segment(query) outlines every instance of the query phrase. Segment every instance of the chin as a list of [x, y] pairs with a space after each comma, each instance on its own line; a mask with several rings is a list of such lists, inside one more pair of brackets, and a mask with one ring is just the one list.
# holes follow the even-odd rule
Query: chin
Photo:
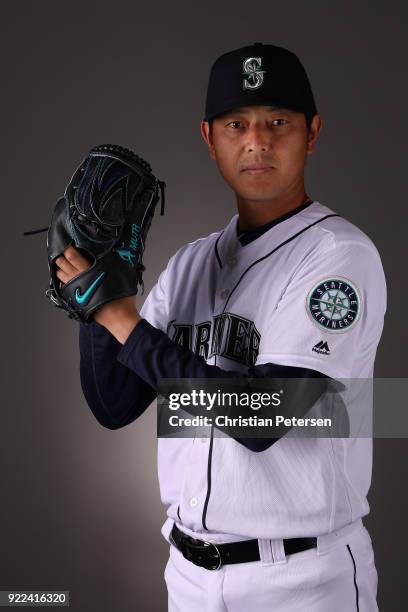
[[239, 188], [235, 191], [240, 194], [242, 198], [246, 199], [257, 200], [270, 200], [274, 198], [278, 197], [281, 192], [275, 184], [273, 189], [270, 185], [260, 185], [254, 185], [250, 187], [246, 185], [246, 188]]
[[244, 192], [239, 193], [235, 192], [238, 197], [241, 201], [255, 202], [260, 205], [265, 203], [269, 203], [276, 198], [279, 197], [279, 193], [252, 192], [254, 193]]
[[253, 175], [247, 177], [242, 181], [237, 182], [236, 186], [236, 190], [242, 193], [250, 194], [254, 195], [259, 194], [261, 195], [266, 193], [271, 195], [275, 194], [280, 191], [279, 186], [279, 181], [275, 179], [273, 180], [265, 175]]

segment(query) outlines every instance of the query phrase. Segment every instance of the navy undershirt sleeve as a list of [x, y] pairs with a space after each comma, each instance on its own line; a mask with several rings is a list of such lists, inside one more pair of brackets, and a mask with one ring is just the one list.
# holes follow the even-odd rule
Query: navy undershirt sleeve
[[157, 392], [132, 371], [117, 361], [117, 356], [123, 345], [105, 328], [94, 321], [88, 325], [80, 323], [79, 337], [80, 359], [80, 374], [81, 386], [86, 400], [93, 414], [100, 424], [110, 429], [116, 429], [124, 426], [132, 422], [144, 412], [157, 396]]
[[[248, 372], [228, 371], [206, 363], [203, 357], [195, 355], [192, 351], [173, 342], [165, 333], [151, 325], [146, 319], [142, 319], [131, 333], [123, 346], [102, 326], [95, 322], [88, 326], [81, 324], [79, 337], [81, 358], [80, 365], [81, 383], [84, 395], [96, 419], [104, 426], [111, 429], [116, 429], [131, 423], [143, 413], [157, 396], [157, 391], [160, 378], [185, 378], [189, 379], [222, 378], [230, 379], [261, 378], [265, 377], [296, 378], [324, 377], [323, 374], [304, 368], [291, 367], [274, 364], [263, 364], [249, 368]], [[265, 450], [280, 438], [233, 438], [251, 451], [258, 452]], [[307, 401], [298, 403], [298, 417], [303, 416], [312, 407]], [[228, 428], [223, 431], [228, 434]], [[194, 414], [193, 410], [187, 410]]]

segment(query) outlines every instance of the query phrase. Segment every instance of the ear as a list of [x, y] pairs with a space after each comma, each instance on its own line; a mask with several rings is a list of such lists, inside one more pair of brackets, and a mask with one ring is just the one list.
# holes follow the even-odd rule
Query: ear
[[[201, 134], [208, 148], [210, 157], [215, 160], [215, 150], [211, 140], [210, 131], [210, 127], [208, 121], [206, 121], [202, 120], [201, 123], [200, 128]], [[214, 128], [214, 123], [213, 126]]]
[[309, 132], [307, 139], [307, 154], [310, 155], [315, 149], [318, 137], [322, 128], [322, 120], [320, 115], [316, 114], [313, 118], [311, 124]]

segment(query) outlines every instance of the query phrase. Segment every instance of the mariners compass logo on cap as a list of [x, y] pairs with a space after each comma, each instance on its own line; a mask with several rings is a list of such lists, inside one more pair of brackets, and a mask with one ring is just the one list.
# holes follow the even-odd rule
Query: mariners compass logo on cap
[[250, 90], [258, 89], [262, 85], [264, 78], [265, 70], [261, 70], [262, 64], [262, 57], [247, 57], [243, 62], [243, 89], [252, 89]]

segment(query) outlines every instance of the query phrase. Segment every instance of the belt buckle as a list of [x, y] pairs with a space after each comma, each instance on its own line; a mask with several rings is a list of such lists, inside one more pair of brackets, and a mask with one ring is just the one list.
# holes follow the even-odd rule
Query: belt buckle
[[[190, 537], [190, 540], [184, 542], [182, 553], [184, 557], [196, 565], [209, 570], [218, 570], [221, 566], [221, 555], [216, 545], [210, 542], [202, 540], [196, 540]], [[198, 555], [198, 559], [188, 550], [189, 548], [197, 554], [200, 550], [205, 551], [210, 554], [205, 555], [208, 558], [204, 559], [204, 555]], [[216, 559], [218, 563], [211, 563], [210, 557]], [[198, 542], [198, 544], [191, 543], [191, 540]], [[210, 548], [212, 548], [212, 552], [210, 552]]]
[[207, 568], [207, 569], [212, 570], [219, 570], [222, 564], [221, 559], [221, 555], [217, 546], [213, 543], [207, 541], [203, 541], [204, 543], [204, 547], [213, 547], [215, 550], [215, 554], [211, 555], [217, 559], [219, 564], [208, 567]]

